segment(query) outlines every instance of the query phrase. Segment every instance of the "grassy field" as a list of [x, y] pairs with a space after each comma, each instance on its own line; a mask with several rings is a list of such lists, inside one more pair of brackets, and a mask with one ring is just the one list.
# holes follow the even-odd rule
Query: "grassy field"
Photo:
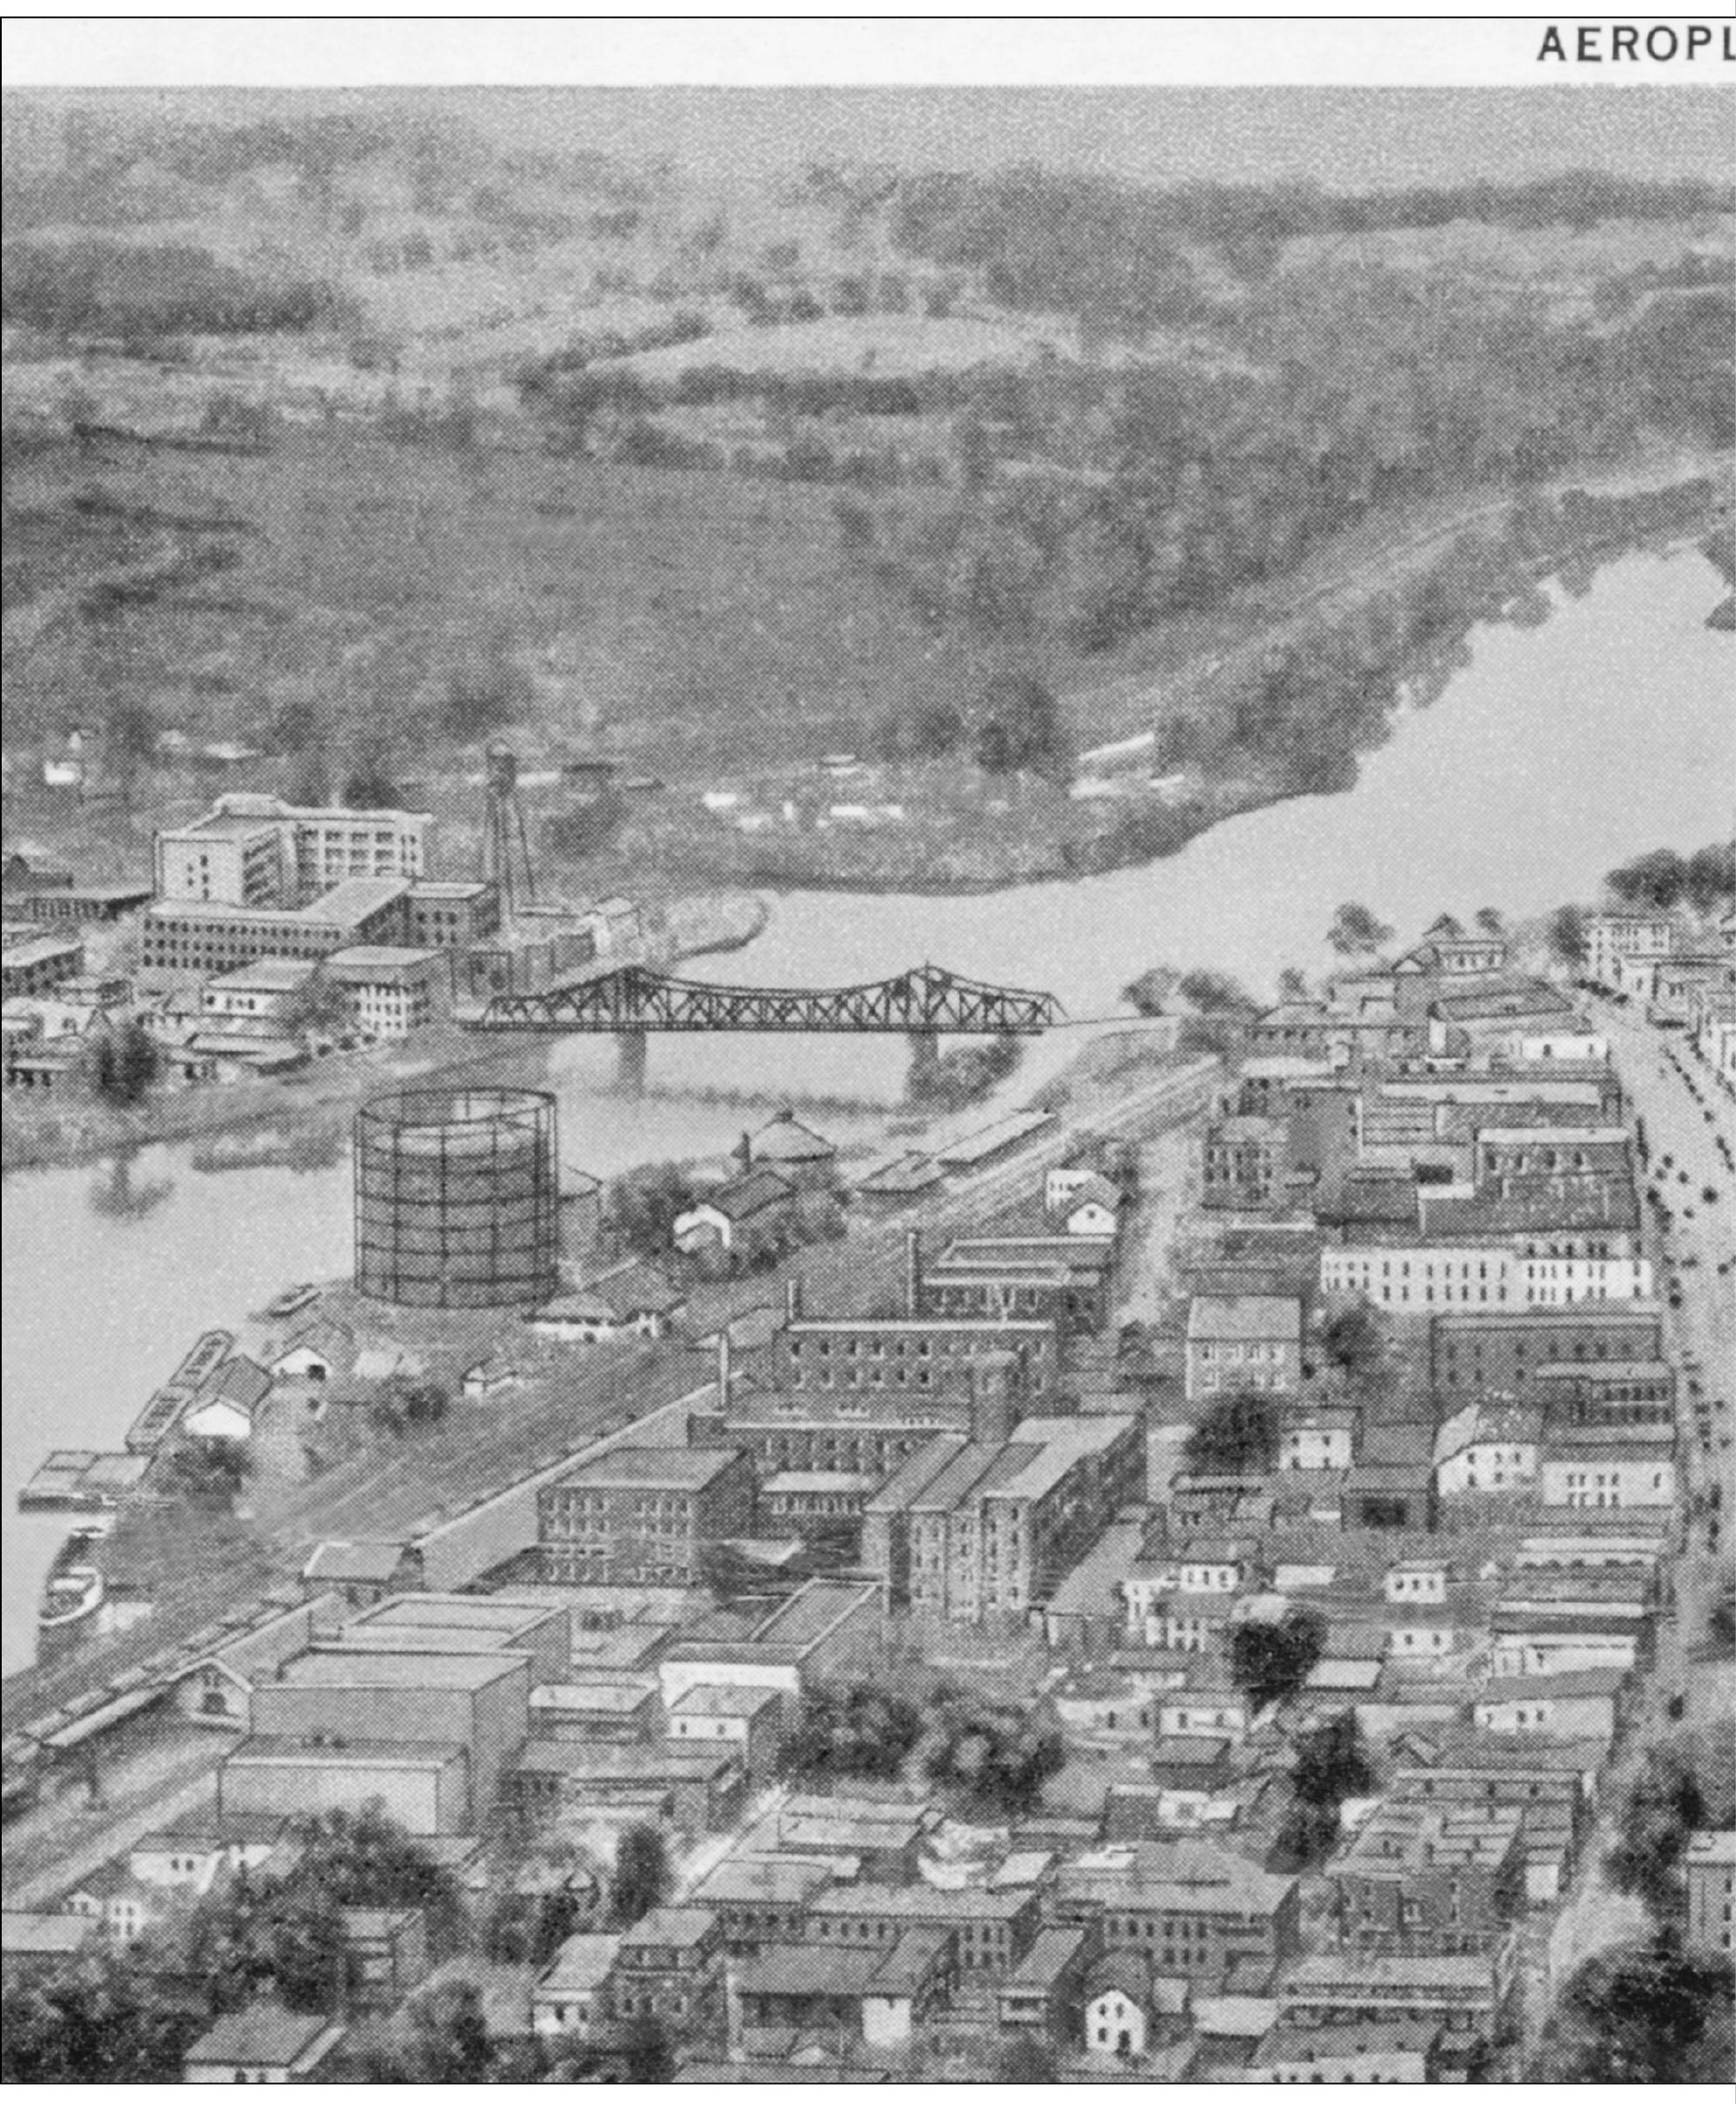
[[[828, 491], [498, 452], [459, 453], [336, 432], [291, 435], [266, 457], [71, 445], [21, 465], [8, 478], [8, 510], [29, 536], [50, 538], [56, 563], [95, 569], [112, 545], [112, 528], [73, 510], [94, 494], [135, 513], [239, 523], [195, 537], [227, 546], [234, 560], [220, 576], [126, 604], [113, 621], [95, 623], [75, 598], [7, 664], [10, 734], [61, 729], [96, 709], [116, 683], [194, 736], [255, 738], [281, 705], [300, 699], [316, 709], [339, 747], [391, 716], [407, 728], [406, 760], [430, 761], [427, 727], [451, 667], [514, 658], [536, 677], [541, 727], [603, 738], [636, 765], [683, 775], [799, 759], [862, 741], [865, 726], [903, 695], [950, 695], [985, 669], [968, 646], [933, 636], [898, 597], [843, 561]], [[19, 552], [18, 585], [44, 589], [47, 571]]]

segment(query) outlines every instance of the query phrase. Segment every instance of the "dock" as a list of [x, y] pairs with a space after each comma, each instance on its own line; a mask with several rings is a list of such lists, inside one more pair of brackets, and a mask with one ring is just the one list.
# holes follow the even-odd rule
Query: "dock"
[[203, 1387], [213, 1377], [227, 1358], [234, 1341], [233, 1335], [221, 1329], [203, 1333], [171, 1377], [151, 1398], [125, 1435], [125, 1446], [132, 1455], [148, 1455], [162, 1441]]
[[17, 1507], [20, 1513], [91, 1514], [115, 1510], [142, 1479], [149, 1465], [149, 1455], [138, 1453], [56, 1450], [17, 1492]]

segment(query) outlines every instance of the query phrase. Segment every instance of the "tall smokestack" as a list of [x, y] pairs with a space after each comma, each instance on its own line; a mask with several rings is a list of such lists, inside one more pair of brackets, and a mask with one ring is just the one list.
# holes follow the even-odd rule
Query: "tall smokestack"
[[907, 1316], [914, 1318], [921, 1314], [922, 1279], [921, 1230], [915, 1226], [907, 1231], [905, 1295]]
[[785, 1289], [785, 1314], [787, 1322], [793, 1323], [800, 1320], [802, 1314], [802, 1283], [799, 1274], [787, 1279]]
[[732, 1372], [732, 1342], [729, 1323], [726, 1321], [720, 1328], [717, 1339], [716, 1362], [716, 1383], [720, 1412], [726, 1411], [730, 1399]]

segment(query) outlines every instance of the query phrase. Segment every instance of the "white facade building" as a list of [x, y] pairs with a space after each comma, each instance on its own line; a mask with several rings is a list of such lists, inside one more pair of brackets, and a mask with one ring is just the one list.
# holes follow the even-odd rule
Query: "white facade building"
[[1431, 1314], [1446, 1308], [1510, 1309], [1561, 1306], [1584, 1302], [1625, 1302], [1651, 1298], [1653, 1276], [1649, 1259], [1628, 1256], [1533, 1253], [1502, 1246], [1467, 1245], [1412, 1247], [1356, 1247], [1327, 1250], [1321, 1255], [1322, 1291], [1328, 1296], [1358, 1296], [1395, 1314]]

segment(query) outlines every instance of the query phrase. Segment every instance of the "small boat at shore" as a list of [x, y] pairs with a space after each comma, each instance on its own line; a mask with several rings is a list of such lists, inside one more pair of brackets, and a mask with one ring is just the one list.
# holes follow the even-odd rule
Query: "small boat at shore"
[[38, 1637], [63, 1634], [96, 1614], [102, 1606], [105, 1588], [102, 1573], [94, 1565], [70, 1560], [89, 1546], [89, 1537], [81, 1533], [69, 1537], [44, 1585], [37, 1615]]
[[262, 1312], [266, 1319], [275, 1321], [287, 1320], [310, 1306], [318, 1296], [321, 1289], [317, 1283], [303, 1283], [286, 1289], [267, 1303]]

